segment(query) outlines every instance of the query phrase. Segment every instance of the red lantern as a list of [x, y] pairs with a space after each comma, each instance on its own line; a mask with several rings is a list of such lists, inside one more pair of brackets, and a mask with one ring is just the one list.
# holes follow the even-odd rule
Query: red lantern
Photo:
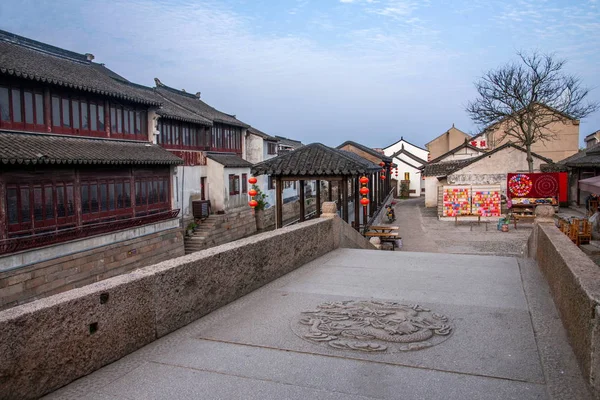
[[259, 205], [257, 201], [253, 199], [254, 200], [250, 200], [248, 204], [249, 204], [250, 207], [254, 208]]
[[366, 187], [362, 187], [359, 191], [360, 194], [364, 196], [365, 196], [369, 193], [369, 189]]
[[381, 175], [380, 178], [381, 180], [385, 180], [386, 178], [386, 176], [385, 175]]
[[369, 181], [369, 179], [365, 176], [364, 176], [360, 178], [359, 182], [364, 185], [367, 185]]
[[258, 192], [256, 190], [252, 189], [248, 191], [248, 195], [254, 197], [252, 196], [256, 196]]
[[363, 198], [360, 200], [360, 204], [364, 206], [365, 208], [370, 203], [369, 199], [365, 198]]
[[383, 167], [385, 164], [383, 161], [379, 163], [379, 166]]
[[249, 183], [254, 185], [255, 184], [257, 183], [257, 179], [256, 177], [252, 177], [248, 179], [248, 181]]

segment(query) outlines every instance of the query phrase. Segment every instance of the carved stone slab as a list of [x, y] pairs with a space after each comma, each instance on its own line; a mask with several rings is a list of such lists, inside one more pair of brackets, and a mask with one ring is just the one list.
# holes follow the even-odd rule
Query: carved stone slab
[[407, 351], [424, 349], [440, 343], [448, 338], [452, 332], [452, 328], [446, 316], [434, 312], [418, 305], [406, 305], [394, 302], [374, 301], [359, 301], [352, 300], [338, 302], [322, 303], [313, 310], [305, 311], [296, 319], [292, 321], [292, 329], [299, 337], [314, 343], [323, 344], [336, 349], [354, 350], [366, 352]]

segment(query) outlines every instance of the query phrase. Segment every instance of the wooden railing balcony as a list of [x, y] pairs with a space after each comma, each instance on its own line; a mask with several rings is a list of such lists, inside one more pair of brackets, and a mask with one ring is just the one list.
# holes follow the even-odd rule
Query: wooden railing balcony
[[9, 238], [4, 240], [0, 240], [0, 255], [8, 254], [16, 252], [40, 247], [69, 241], [125, 229], [128, 229], [177, 217], [180, 211], [179, 209], [163, 211], [143, 216], [121, 219], [116, 218], [98, 223], [88, 224], [80, 226], [56, 230], [42, 233], [30, 234]]

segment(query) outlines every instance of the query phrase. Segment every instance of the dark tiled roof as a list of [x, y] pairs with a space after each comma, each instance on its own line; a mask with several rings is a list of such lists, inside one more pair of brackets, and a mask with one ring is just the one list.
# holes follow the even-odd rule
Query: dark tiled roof
[[167, 99], [188, 110], [198, 114], [203, 117], [213, 122], [222, 123], [245, 128], [250, 126], [239, 120], [232, 115], [227, 114], [215, 109], [204, 102], [196, 95], [172, 88], [165, 85], [155, 78], [156, 85], [156, 90], [158, 94]]
[[485, 151], [476, 147], [465, 141], [464, 143], [460, 145], [453, 149], [452, 149], [445, 153], [430, 161], [430, 163], [434, 163], [439, 162], [448, 156], [454, 154], [460, 150], [464, 148], [468, 148], [476, 151], [479, 153], [485, 153]]
[[426, 164], [422, 169], [422, 176], [445, 176], [450, 174], [460, 169], [469, 164], [468, 160], [454, 160], [452, 161], [441, 162]]
[[301, 148], [299, 147], [305, 146], [299, 141], [295, 140], [276, 135], [275, 138], [278, 139], [279, 143], [283, 145], [291, 147], [294, 149]]
[[[510, 142], [508, 142], [493, 150], [476, 157], [464, 160], [449, 161], [447, 162], [429, 163], [423, 167], [423, 176], [444, 176], [455, 172], [486, 157], [490, 156], [509, 147], [516, 149], [523, 152], [527, 152], [525, 149]], [[541, 160], [548, 164], [553, 164], [552, 160], [532, 152], [532, 156]]]
[[275, 137], [271, 136], [253, 127], [250, 127], [248, 130], [249, 133], [253, 134], [262, 138], [266, 140], [273, 141], [278, 141], [280, 140]]
[[394, 157], [399, 158], [398, 156], [404, 154], [406, 155], [414, 161], [418, 162], [419, 164], [423, 165], [427, 163], [427, 161], [422, 159], [419, 157], [411, 153], [402, 146], [401, 150], [393, 154], [391, 157], [394, 158]]
[[[580, 157], [574, 157], [567, 159], [560, 163], [561, 165], [565, 165], [569, 167], [600, 167], [600, 144], [596, 144], [588, 149], [580, 152], [575, 155]], [[582, 155], [580, 154], [585, 153]]]
[[347, 145], [350, 145], [359, 149], [373, 156], [383, 160], [389, 162], [391, 161], [391, 157], [389, 157], [382, 153], [378, 152], [373, 149], [353, 141], [347, 141], [336, 147], [339, 149]]
[[596, 143], [589, 148], [582, 150], [567, 158], [557, 162], [559, 164], [576, 167], [599, 166], [598, 162], [598, 158], [600, 151], [600, 143]]
[[[364, 161], [359, 161], [340, 150], [331, 148], [319, 143], [313, 143], [290, 152], [254, 165], [251, 172], [256, 175], [262, 175], [264, 174], [286, 176], [332, 176], [355, 175], [371, 172], [371, 170]], [[373, 172], [379, 170], [380, 166], [375, 166]]]
[[31, 133], [19, 133], [7, 131], [0, 131], [0, 163], [5, 164], [123, 164], [127, 165], [150, 164], [159, 164], [163, 165], [182, 164], [182, 160], [160, 146], [146, 142], [141, 142], [80, 137]]
[[18, 36], [4, 31], [0, 31], [0, 74], [38, 81], [113, 97], [144, 104], [155, 105], [161, 105], [156, 100], [143, 96], [125, 84], [126, 80], [103, 66], [87, 60], [86, 56]]
[[234, 168], [238, 168], [251, 167], [252, 165], [251, 163], [243, 159], [234, 153], [224, 153], [208, 152], [206, 156], [210, 159], [219, 163], [226, 167]]
[[540, 167], [541, 172], [566, 172], [568, 171], [568, 167], [562, 164], [558, 164], [554, 163], [556, 164], [541, 164]]

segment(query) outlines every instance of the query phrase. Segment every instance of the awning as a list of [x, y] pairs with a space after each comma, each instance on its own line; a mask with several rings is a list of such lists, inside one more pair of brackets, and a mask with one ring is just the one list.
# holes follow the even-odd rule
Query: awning
[[157, 145], [142, 141], [115, 140], [72, 136], [4, 131], [0, 130], [0, 164], [64, 164], [141, 165], [175, 165], [182, 164], [183, 160]]
[[600, 176], [595, 177], [583, 179], [578, 181], [579, 183], [579, 187], [581, 190], [596, 194], [600, 194]]

